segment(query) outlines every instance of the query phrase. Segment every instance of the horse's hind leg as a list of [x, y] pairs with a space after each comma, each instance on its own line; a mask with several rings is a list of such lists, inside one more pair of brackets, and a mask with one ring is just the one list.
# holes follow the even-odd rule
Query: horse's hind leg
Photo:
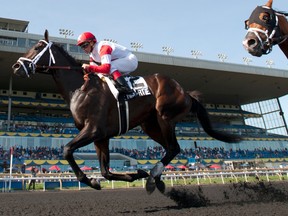
[[175, 133], [175, 124], [169, 121], [165, 120], [164, 120], [159, 116], [155, 114], [155, 118], [151, 118], [143, 123], [141, 126], [144, 132], [152, 139], [161, 145], [165, 149], [166, 153], [164, 157], [161, 160], [164, 166], [168, 165], [180, 151], [180, 147], [177, 140]]
[[153, 192], [156, 186], [163, 193], [165, 189], [164, 183], [160, 179], [162, 173], [166, 165], [168, 165], [180, 151], [180, 147], [177, 141], [175, 133], [175, 125], [168, 121], [164, 120], [159, 116], [155, 114], [155, 118], [151, 118], [147, 121], [146, 121], [141, 125], [144, 132], [161, 145], [162, 145], [166, 152], [164, 157], [155, 165], [151, 171], [146, 185], [146, 189], [149, 194]]
[[100, 166], [101, 173], [104, 178], [108, 180], [118, 180], [130, 182], [133, 182], [134, 180], [144, 178], [149, 176], [148, 173], [142, 170], [138, 170], [137, 173], [118, 174], [112, 173], [109, 170], [110, 153], [109, 152], [109, 140], [107, 139], [108, 140], [96, 141], [94, 143], [98, 158]]

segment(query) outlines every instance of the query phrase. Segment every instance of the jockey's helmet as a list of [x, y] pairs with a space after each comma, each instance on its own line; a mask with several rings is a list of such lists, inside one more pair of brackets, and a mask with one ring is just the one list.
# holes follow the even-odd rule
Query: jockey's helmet
[[80, 35], [79, 36], [77, 40], [77, 46], [81, 46], [84, 43], [90, 42], [92, 41], [96, 43], [97, 41], [96, 37], [90, 32], [85, 32]]

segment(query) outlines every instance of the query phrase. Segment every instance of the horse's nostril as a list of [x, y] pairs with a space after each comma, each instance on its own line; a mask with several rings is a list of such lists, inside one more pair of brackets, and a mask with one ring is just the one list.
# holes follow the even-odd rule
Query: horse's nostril
[[250, 39], [251, 40], [248, 40], [247, 44], [249, 45], [247, 46], [252, 46], [256, 44], [256, 40], [252, 39]]
[[19, 63], [15, 63], [12, 67], [12, 69], [19, 69], [20, 68], [20, 64]]

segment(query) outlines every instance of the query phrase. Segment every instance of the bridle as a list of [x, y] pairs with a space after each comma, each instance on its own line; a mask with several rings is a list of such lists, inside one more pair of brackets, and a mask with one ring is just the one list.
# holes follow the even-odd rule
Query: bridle
[[[39, 42], [42, 42], [46, 44], [46, 45], [33, 59], [29, 59], [24, 57], [20, 57], [17, 61], [23, 68], [28, 78], [29, 77], [30, 77], [29, 71], [34, 74], [37, 68], [38, 68], [37, 63], [45, 53], [48, 49], [49, 53], [49, 61], [48, 66], [43, 66], [44, 69], [44, 67], [48, 69], [53, 64], [55, 64], [55, 59], [51, 49], [51, 46], [54, 44], [51, 42], [52, 41], [48, 42], [44, 40], [40, 40]], [[29, 62], [28, 67], [26, 66], [25, 62]]]
[[[261, 45], [262, 54], [269, 54], [272, 50], [273, 45], [278, 45], [284, 42], [288, 37], [288, 35], [282, 35], [279, 28], [278, 17], [278, 15], [282, 15], [282, 14], [275, 12], [272, 8], [265, 6], [257, 6], [255, 10], [252, 13], [249, 19], [245, 21], [245, 29], [247, 29], [247, 32], [253, 33], [258, 39], [260, 41]], [[265, 12], [269, 14], [271, 19], [272, 24], [269, 24], [259, 19], [258, 15], [263, 12]], [[267, 29], [265, 31], [261, 29], [257, 28], [248, 28], [246, 22], [249, 21], [249, 23], [255, 23], [263, 26]], [[265, 35], [266, 40], [262, 40], [262, 39], [259, 34], [260, 33], [261, 33]]]

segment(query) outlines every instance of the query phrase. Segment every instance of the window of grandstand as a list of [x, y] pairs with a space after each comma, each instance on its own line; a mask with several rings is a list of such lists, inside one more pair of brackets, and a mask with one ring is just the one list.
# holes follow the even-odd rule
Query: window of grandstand
[[17, 46], [17, 40], [16, 38], [4, 37], [0, 37], [0, 45], [11, 46]]
[[7, 95], [8, 93], [8, 91], [6, 90], [1, 90], [1, 95]]
[[31, 47], [38, 43], [38, 40], [29, 39], [29, 42], [28, 47]]
[[69, 44], [69, 51], [71, 52], [75, 52], [79, 53], [80, 51], [79, 52], [79, 47], [73, 44]]
[[18, 47], [26, 47], [26, 39], [24, 38], [17, 38], [18, 43]]
[[41, 97], [41, 98], [46, 99], [56, 99], [63, 100], [62, 96], [60, 94], [46, 93], [40, 93]]

